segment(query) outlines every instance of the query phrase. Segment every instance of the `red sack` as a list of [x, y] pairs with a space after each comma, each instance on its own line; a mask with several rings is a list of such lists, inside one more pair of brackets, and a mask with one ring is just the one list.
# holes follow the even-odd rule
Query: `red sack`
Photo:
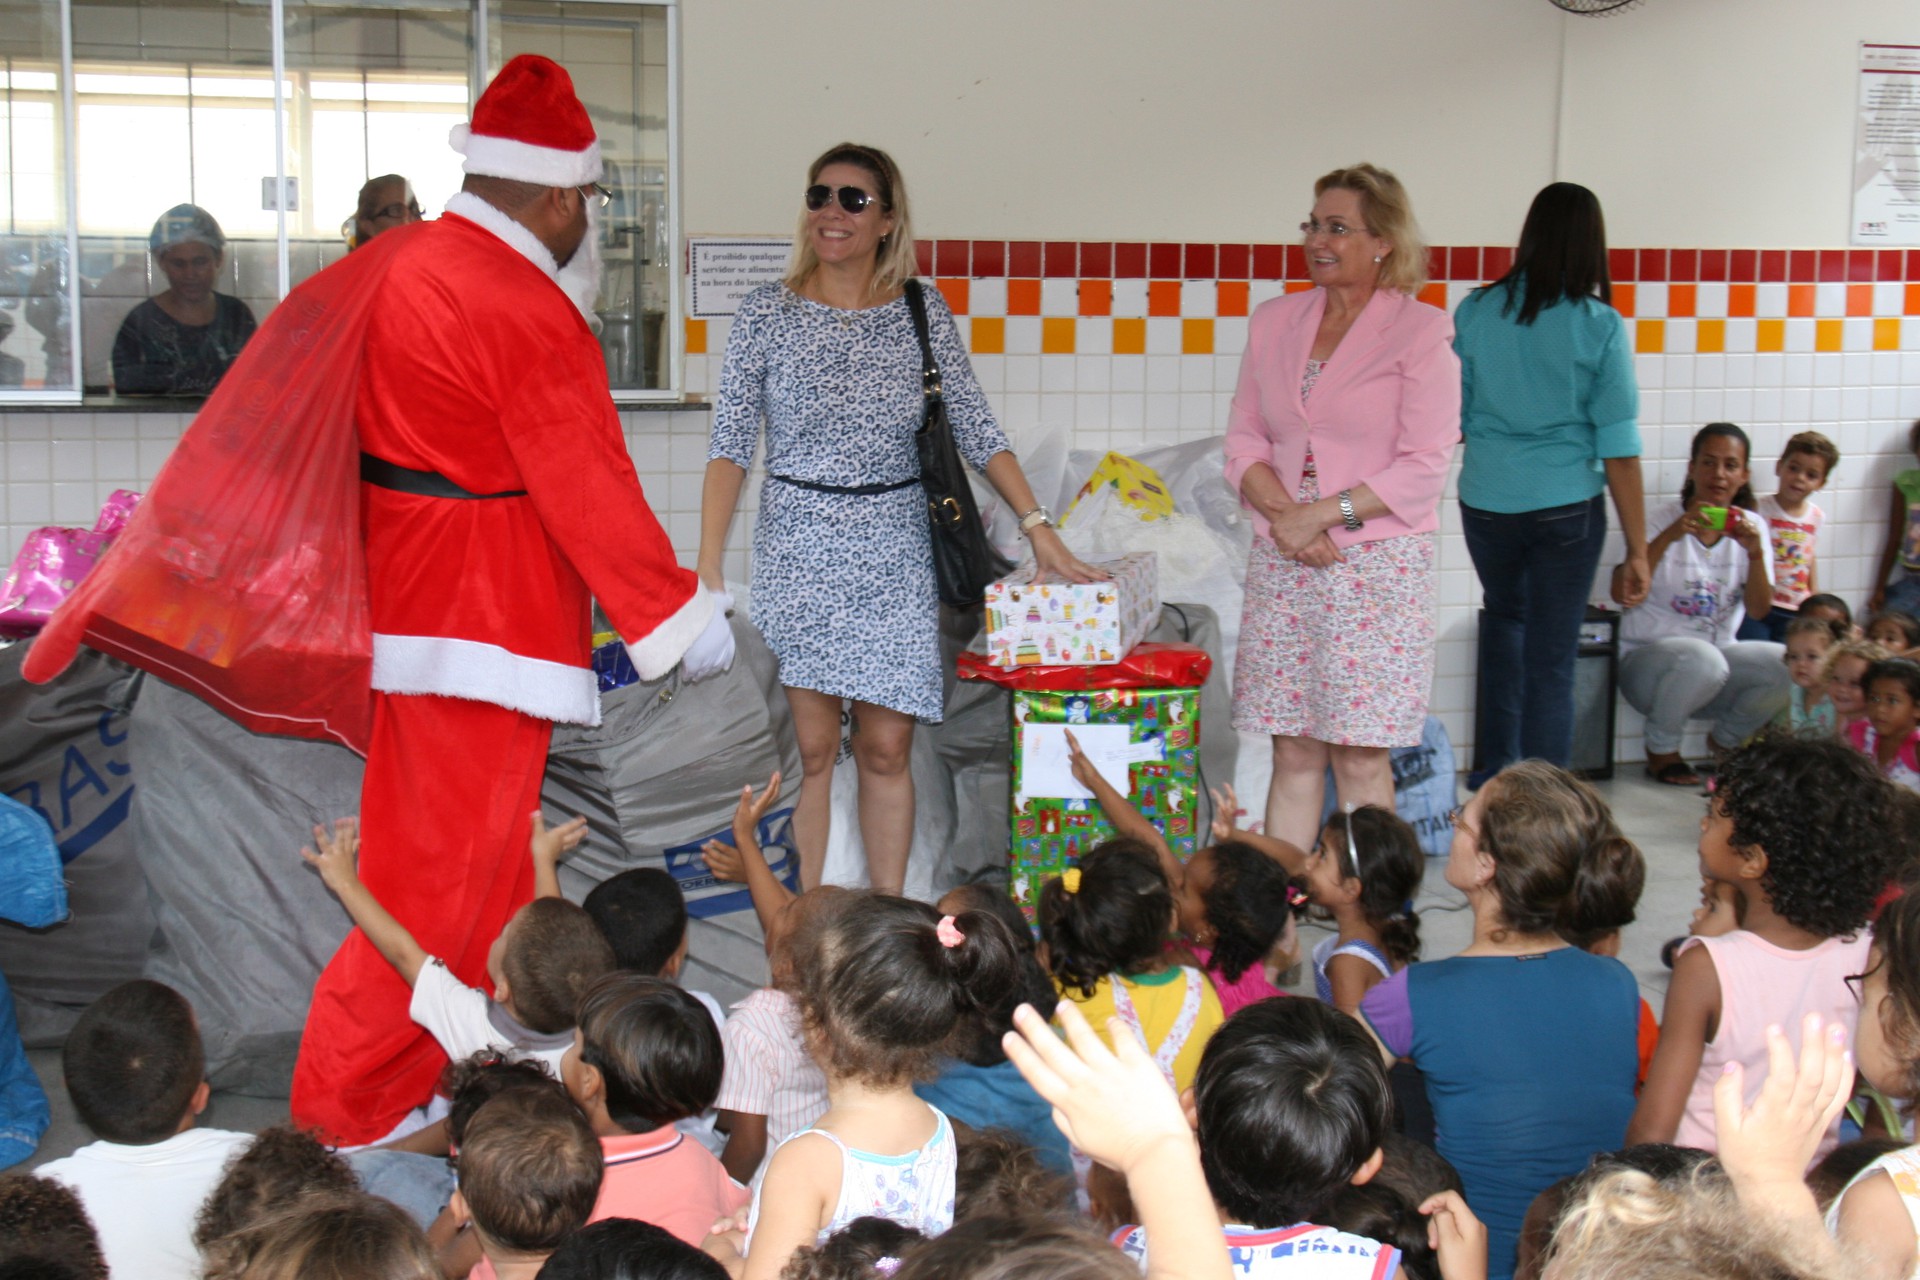
[[984, 680], [1009, 689], [1059, 691], [1141, 688], [1196, 688], [1203, 685], [1212, 667], [1212, 657], [1201, 648], [1187, 643], [1147, 641], [1136, 645], [1118, 663], [1095, 666], [1031, 665], [1008, 668], [991, 665], [986, 654], [963, 651], [957, 659], [957, 673], [960, 679]]
[[196, 694], [254, 732], [332, 739], [363, 753], [371, 725], [371, 636], [361, 529], [358, 439], [353, 417], [365, 336], [392, 255], [413, 229], [396, 227], [299, 286], [274, 309], [192, 422], [118, 539], [50, 620], [22, 665], [26, 679], [44, 683], [66, 668], [81, 643], [132, 663]]

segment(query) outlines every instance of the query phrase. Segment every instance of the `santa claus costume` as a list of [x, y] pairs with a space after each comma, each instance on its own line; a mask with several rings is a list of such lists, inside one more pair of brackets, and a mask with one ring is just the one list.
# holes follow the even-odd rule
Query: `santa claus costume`
[[[389, 232], [295, 291], [262, 328], [259, 369], [240, 361], [184, 439], [120, 544], [55, 619], [30, 658], [30, 678], [57, 672], [81, 637], [192, 688], [254, 728], [335, 737], [365, 750], [359, 873], [369, 889], [461, 982], [484, 987], [488, 947], [533, 889], [528, 840], [554, 721], [598, 724], [598, 692], [590, 664], [591, 600], [597, 599], [643, 678], [659, 678], [680, 662], [688, 679], [725, 668], [733, 649], [722, 609], [677, 560], [639, 485], [608, 390], [601, 352], [576, 299], [591, 298], [591, 272], [566, 273], [545, 241], [476, 194], [462, 192], [439, 220]], [[379, 1141], [430, 1095], [445, 1056], [408, 1015], [409, 988], [357, 929], [331, 960], [315, 989], [293, 1081], [292, 1117], [341, 1145]], [[596, 183], [602, 167], [594, 128], [561, 66], [530, 54], [508, 63], [452, 137], [467, 173], [563, 189]], [[319, 509], [341, 488], [340, 466], [356, 467], [364, 554], [364, 608], [329, 606], [330, 592], [354, 592], [360, 547], [308, 545], [338, 536], [305, 528], [278, 553], [255, 552], [268, 538], [234, 512], [236, 453], [270, 469], [282, 499], [310, 488]], [[255, 561], [209, 568], [219, 603], [179, 604], [210, 560]], [[279, 584], [271, 608], [233, 601], [235, 578], [254, 598], [266, 581]], [[328, 626], [289, 626], [285, 616], [305, 608], [318, 609]], [[338, 528], [339, 513], [305, 523]], [[338, 686], [316, 693], [302, 675]], [[231, 525], [211, 547], [207, 527]], [[342, 418], [358, 429], [342, 446]]]

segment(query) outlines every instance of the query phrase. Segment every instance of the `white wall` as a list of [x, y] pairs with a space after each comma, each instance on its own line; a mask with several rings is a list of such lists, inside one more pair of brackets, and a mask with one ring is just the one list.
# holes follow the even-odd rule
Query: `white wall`
[[[892, 150], [908, 175], [923, 236], [1230, 241], [1289, 240], [1318, 173], [1363, 157], [1399, 171], [1434, 242], [1511, 244], [1533, 191], [1558, 175], [1596, 188], [1618, 244], [1790, 246], [1846, 242], [1857, 41], [1920, 42], [1920, 5], [1903, 0], [1657, 0], [1608, 19], [1565, 16], [1545, 0], [1196, 0], [1178, 5], [1147, 0], [841, 0], [807, 5], [748, 0], [689, 0], [683, 11], [686, 228], [697, 233], [778, 233], [790, 230], [807, 161], [847, 137]], [[1555, 171], [1563, 34], [1568, 66], [1565, 153]]]
[[[1532, 191], [1552, 177], [1562, 32], [1569, 38], [1566, 173], [1603, 193], [1616, 246], [1838, 246], [1845, 240], [1855, 41], [1920, 41], [1920, 5], [1900, 0], [1656, 0], [1611, 20], [1564, 19], [1543, 0], [1198, 0], [1178, 5], [1129, 0], [980, 0], [967, 4], [689, 0], [684, 9], [686, 227], [695, 234], [788, 232], [805, 163], [824, 146], [849, 135], [891, 148], [912, 177], [922, 236], [1088, 240], [1286, 241], [1313, 175], [1365, 155], [1402, 171], [1436, 244], [1510, 244]], [[1756, 438], [1756, 489], [1770, 491], [1770, 464], [1788, 433], [1810, 427], [1828, 432], [1847, 456], [1823, 502], [1833, 519], [1821, 541], [1822, 586], [1863, 602], [1882, 531], [1887, 481], [1906, 461], [1905, 428], [1920, 412], [1920, 315], [1897, 320], [1898, 350], [1871, 350], [1875, 320], [1848, 317], [1845, 286], [1820, 284], [1817, 315], [1847, 329], [1842, 351], [1815, 352], [1815, 318], [1787, 319], [1785, 351], [1756, 351], [1753, 319], [1725, 319], [1725, 353], [1696, 354], [1694, 318], [1669, 319], [1660, 351], [1638, 356], [1649, 495], [1677, 493], [1692, 430], [1715, 417], [1742, 422]], [[1017, 443], [1054, 431], [1087, 448], [1137, 449], [1220, 432], [1246, 321], [1221, 317], [1210, 354], [1182, 354], [1178, 319], [1148, 319], [1144, 354], [1111, 355], [1115, 320], [1080, 318], [1074, 355], [1042, 355], [1039, 318], [1008, 316], [1005, 281], [976, 280], [963, 335], [982, 317], [1005, 326], [1005, 354], [975, 356], [979, 378]], [[88, 524], [108, 490], [148, 483], [184, 425], [180, 415], [0, 413], [0, 548], [9, 553], [36, 524]], [[685, 558], [695, 551], [706, 413], [627, 414], [628, 442], [650, 496]], [[1439, 666], [1433, 702], [1464, 751], [1471, 737], [1475, 583], [1450, 493], [1442, 511]], [[689, 390], [709, 392], [718, 376], [724, 324], [686, 365]], [[1046, 281], [1044, 316], [1074, 317], [1074, 280]], [[1144, 316], [1144, 281], [1116, 282], [1113, 316]], [[1213, 315], [1210, 282], [1188, 282], [1182, 315]], [[1875, 316], [1901, 316], [1903, 284], [1874, 285]], [[1787, 316], [1786, 285], [1760, 285], [1757, 315]], [[1667, 316], [1665, 285], [1639, 286], [1637, 316]], [[1700, 285], [1698, 316], [1728, 316], [1726, 288]], [[742, 572], [751, 515], [742, 513], [729, 569]], [[1637, 753], [1637, 719], [1622, 709], [1622, 759]]]

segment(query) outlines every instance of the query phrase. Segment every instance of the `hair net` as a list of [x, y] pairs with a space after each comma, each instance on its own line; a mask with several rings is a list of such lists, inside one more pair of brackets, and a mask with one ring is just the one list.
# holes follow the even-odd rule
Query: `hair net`
[[155, 223], [149, 237], [150, 251], [155, 255], [175, 246], [188, 243], [203, 243], [218, 253], [223, 252], [226, 239], [218, 223], [207, 211], [193, 204], [184, 203], [167, 210]]

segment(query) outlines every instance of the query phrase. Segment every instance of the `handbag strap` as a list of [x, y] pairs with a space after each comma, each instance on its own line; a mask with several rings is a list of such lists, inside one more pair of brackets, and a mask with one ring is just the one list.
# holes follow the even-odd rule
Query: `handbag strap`
[[904, 293], [908, 302], [921, 353], [923, 366], [923, 394], [928, 400], [938, 397], [942, 394], [941, 374], [931, 346], [928, 316], [921, 281], [910, 277], [904, 284]]

